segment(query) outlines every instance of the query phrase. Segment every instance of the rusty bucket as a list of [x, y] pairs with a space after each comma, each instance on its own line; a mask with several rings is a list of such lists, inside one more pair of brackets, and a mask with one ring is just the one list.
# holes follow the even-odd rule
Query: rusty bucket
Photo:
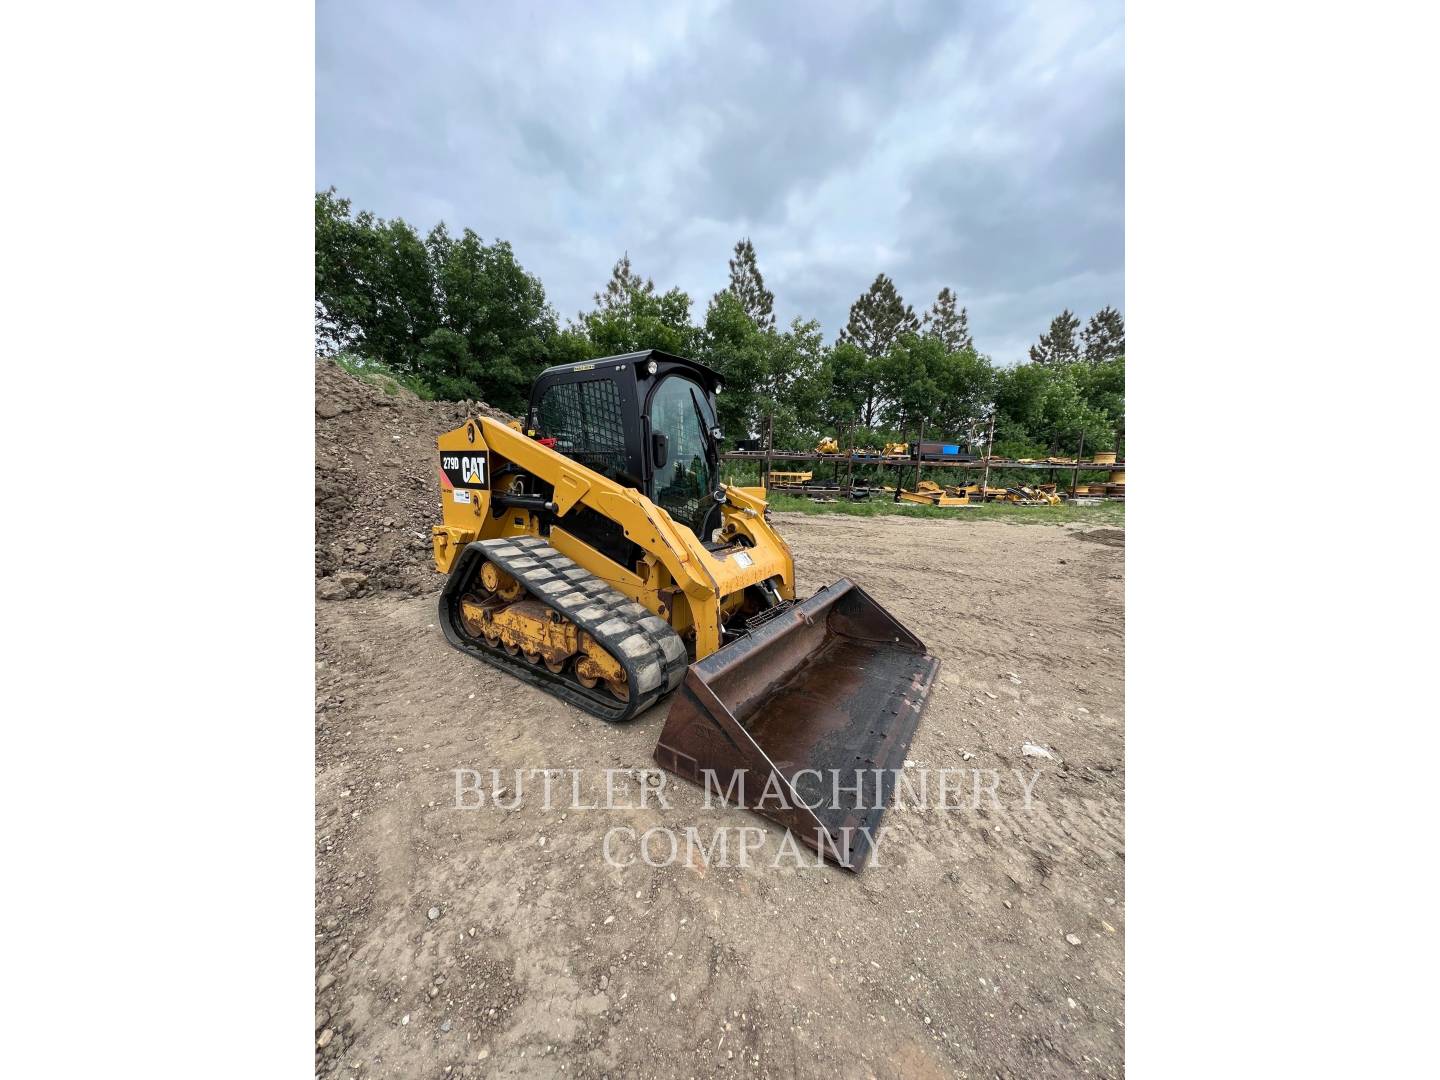
[[731, 804], [743, 805], [783, 825], [819, 855], [855, 873], [865, 866], [939, 665], [920, 641], [851, 580], [842, 579], [759, 625], [739, 639], [690, 666], [672, 705], [654, 755], [660, 765]]

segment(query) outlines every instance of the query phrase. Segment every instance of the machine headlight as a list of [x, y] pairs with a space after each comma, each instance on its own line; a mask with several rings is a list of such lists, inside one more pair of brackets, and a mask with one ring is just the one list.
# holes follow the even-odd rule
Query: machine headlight
[[656, 374], [658, 370], [658, 363], [652, 360], [646, 364], [647, 373], [652, 376]]

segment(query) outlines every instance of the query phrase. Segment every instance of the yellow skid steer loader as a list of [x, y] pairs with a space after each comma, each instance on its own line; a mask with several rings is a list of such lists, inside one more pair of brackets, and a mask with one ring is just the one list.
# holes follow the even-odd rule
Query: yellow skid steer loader
[[450, 644], [611, 723], [627, 720], [677, 690], [654, 753], [660, 766], [784, 824], [817, 853], [850, 870], [862, 869], [939, 666], [921, 642], [855, 584], [843, 578], [797, 603], [792, 553], [768, 522], [764, 490], [721, 484], [716, 400], [721, 379], [702, 365], [654, 350], [547, 369], [535, 380], [523, 430], [480, 417], [438, 438], [443, 523], [433, 529], [435, 565], [448, 576], [439, 601], [440, 624]]

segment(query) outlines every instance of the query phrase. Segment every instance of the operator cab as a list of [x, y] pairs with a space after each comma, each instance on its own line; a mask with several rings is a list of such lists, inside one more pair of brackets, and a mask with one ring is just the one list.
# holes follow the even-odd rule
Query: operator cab
[[720, 508], [715, 495], [720, 487], [719, 434], [715, 398], [721, 387], [720, 375], [704, 365], [654, 349], [546, 369], [533, 383], [526, 428], [535, 438], [555, 440], [553, 449], [623, 485], [641, 491], [704, 542], [720, 524]]

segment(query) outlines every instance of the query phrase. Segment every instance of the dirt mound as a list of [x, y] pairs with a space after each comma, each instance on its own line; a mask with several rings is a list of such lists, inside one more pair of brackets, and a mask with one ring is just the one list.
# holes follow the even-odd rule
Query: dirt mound
[[393, 393], [353, 376], [326, 359], [315, 362], [316, 442], [316, 594], [323, 599], [339, 599], [379, 589], [398, 589], [414, 594], [439, 588], [441, 581], [431, 563], [431, 527], [439, 521], [440, 498], [435, 438], [471, 416], [484, 415], [507, 421], [512, 417], [481, 402], [425, 402], [403, 388]]

